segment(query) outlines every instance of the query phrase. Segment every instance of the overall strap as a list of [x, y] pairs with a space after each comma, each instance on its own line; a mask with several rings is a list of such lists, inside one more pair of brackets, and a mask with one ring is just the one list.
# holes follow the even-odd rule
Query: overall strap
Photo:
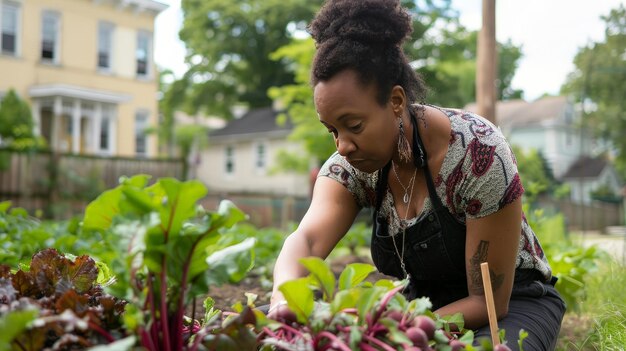
[[375, 190], [376, 196], [376, 201], [374, 209], [374, 217], [375, 217], [382, 203], [384, 197], [388, 179], [388, 174], [391, 167], [391, 161], [385, 165], [382, 169], [377, 172], [378, 177]]
[[417, 119], [415, 115], [414, 109], [409, 109], [413, 131], [413, 142], [414, 164], [417, 168], [423, 168], [424, 173], [430, 198], [434, 208], [438, 209], [444, 206], [437, 194], [435, 185], [431, 175], [427, 160], [428, 161], [426, 149], [420, 136], [418, 130]]

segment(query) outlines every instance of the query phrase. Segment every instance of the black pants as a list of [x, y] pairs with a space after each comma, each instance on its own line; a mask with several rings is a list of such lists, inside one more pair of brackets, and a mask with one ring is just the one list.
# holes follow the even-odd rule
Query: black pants
[[[509, 304], [509, 309], [506, 317], [498, 321], [498, 327], [505, 330], [506, 345], [514, 351], [518, 351], [519, 330], [524, 329], [529, 335], [524, 339], [522, 347], [524, 351], [550, 351], [555, 349], [562, 320], [566, 307], [564, 302], [554, 287], [555, 279], [550, 284], [537, 281], [533, 281], [526, 284], [515, 284]], [[475, 330], [475, 339], [484, 338], [491, 339], [489, 325]]]

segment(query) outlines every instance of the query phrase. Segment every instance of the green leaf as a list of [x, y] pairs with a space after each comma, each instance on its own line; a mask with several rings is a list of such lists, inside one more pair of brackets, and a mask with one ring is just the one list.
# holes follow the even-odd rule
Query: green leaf
[[120, 214], [119, 205], [122, 195], [122, 191], [120, 187], [118, 187], [104, 192], [93, 201], [87, 205], [83, 222], [83, 227], [86, 229], [99, 229], [104, 230], [109, 228], [115, 215]]
[[0, 213], [6, 213], [6, 212], [11, 206], [12, 202], [10, 201], [4, 201], [0, 202]]
[[449, 324], [453, 324], [457, 326], [460, 331], [464, 328], [464, 318], [462, 313], [460, 312], [459, 312], [454, 314], [442, 317], [442, 319], [448, 323]]
[[523, 350], [523, 346], [522, 346], [524, 339], [526, 339], [529, 335], [529, 333], [523, 329], [520, 329], [519, 333], [518, 346], [520, 350]]
[[130, 186], [138, 188], [142, 188], [146, 187], [151, 176], [147, 174], [137, 174], [130, 177], [122, 176], [119, 181], [120, 185], [126, 186]]
[[0, 334], [0, 351], [8, 350], [12, 350], [11, 345], [12, 340], [26, 329], [29, 323], [30, 323], [36, 319], [38, 315], [38, 310], [34, 309], [28, 309], [30, 310], [14, 311], [0, 317], [0, 330], [2, 331]]
[[323, 289], [324, 301], [329, 301], [334, 297], [335, 282], [336, 282], [334, 274], [325, 261], [318, 257], [307, 257], [299, 260], [300, 263], [309, 271], [311, 276], [319, 285]]
[[383, 319], [380, 323], [387, 327], [389, 331], [389, 339], [395, 343], [399, 345], [404, 344], [412, 345], [412, 341], [407, 337], [405, 332], [399, 330], [397, 322]]
[[196, 216], [196, 203], [207, 194], [207, 188], [199, 181], [193, 180], [182, 183], [174, 178], [163, 178], [158, 181], [165, 191], [167, 202], [161, 207], [160, 216], [162, 225], [164, 226], [166, 235], [171, 236], [175, 236], [180, 235], [180, 231], [184, 222], [195, 216]]
[[331, 304], [331, 310], [333, 314], [335, 314], [347, 308], [355, 308], [356, 304], [360, 297], [361, 291], [364, 289], [356, 288], [355, 289], [345, 290], [339, 290], [336, 294]]
[[369, 274], [375, 271], [375, 267], [369, 264], [359, 263], [352, 263], [347, 266], [342, 272], [339, 278], [339, 290], [349, 289], [355, 286], [365, 280]]
[[212, 254], [206, 258], [206, 262], [209, 267], [207, 273], [213, 284], [218, 285], [227, 282], [237, 282], [244, 278], [246, 274], [254, 265], [254, 250], [255, 238], [249, 238], [236, 245], [229, 246]]
[[288, 306], [296, 315], [298, 322], [305, 324], [313, 312], [314, 304], [314, 299], [313, 292], [310, 288], [310, 281], [308, 277], [304, 277], [286, 282], [279, 286], [279, 289], [283, 295], [288, 304]]
[[218, 214], [222, 215], [222, 220], [219, 224], [221, 227], [228, 228], [241, 221], [247, 219], [247, 215], [238, 208], [229, 200], [222, 200], [219, 205], [218, 210]]
[[101, 261], [96, 261], [95, 263], [98, 271], [97, 280], [96, 278], [96, 283], [101, 285], [103, 286], [107, 286], [115, 282], [115, 275], [111, 270], [107, 264]]
[[364, 317], [372, 313], [376, 304], [380, 301], [383, 295], [387, 290], [383, 288], [377, 287], [372, 287], [361, 290], [362, 294], [358, 298], [356, 307], [360, 317], [361, 316]]
[[428, 311], [432, 308], [432, 304], [429, 298], [425, 297], [421, 297], [423, 298], [419, 298], [411, 300], [408, 308], [416, 314], [423, 314], [427, 311]]
[[127, 205], [131, 208], [128, 209], [142, 214], [144, 214], [158, 209], [153, 202], [151, 196], [142, 189], [141, 188], [127, 187], [122, 187], [122, 192]]
[[468, 330], [461, 336], [462, 337], [458, 340], [466, 344], [470, 345], [473, 343], [474, 339], [474, 331], [472, 330]]

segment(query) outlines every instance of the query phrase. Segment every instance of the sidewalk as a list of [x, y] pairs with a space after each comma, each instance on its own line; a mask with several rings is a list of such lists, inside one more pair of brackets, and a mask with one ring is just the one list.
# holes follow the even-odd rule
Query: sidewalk
[[609, 235], [600, 233], [596, 231], [588, 231], [584, 232], [574, 232], [570, 233], [575, 240], [580, 240], [584, 246], [596, 245], [597, 247], [606, 251], [619, 262], [626, 264], [626, 235], [617, 234]]

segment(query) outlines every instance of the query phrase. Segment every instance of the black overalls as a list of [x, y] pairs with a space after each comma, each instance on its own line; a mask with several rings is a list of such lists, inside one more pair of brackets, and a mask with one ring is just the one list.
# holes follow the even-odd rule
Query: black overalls
[[[433, 210], [421, 216], [415, 224], [407, 228], [404, 240], [404, 262], [411, 279], [408, 287], [403, 293], [409, 299], [427, 296], [433, 304], [433, 310], [468, 296], [465, 260], [466, 225], [454, 218], [438, 196], [428, 165], [426, 151], [419, 135], [415, 117], [412, 112], [411, 117], [413, 128], [413, 147], [416, 166], [423, 169]], [[524, 351], [554, 349], [565, 307], [563, 301], [554, 288], [555, 277], [550, 283], [544, 283], [543, 278], [539, 272], [527, 269], [516, 269], [515, 280], [508, 315], [498, 322], [500, 328], [506, 330], [507, 346], [516, 351], [519, 330], [523, 328], [531, 334], [524, 342]], [[379, 172], [376, 187], [376, 202], [373, 214], [373, 227], [371, 243], [372, 260], [380, 272], [403, 279], [403, 271], [385, 220], [379, 216], [379, 210], [386, 192], [390, 163]], [[489, 325], [476, 330], [476, 337], [490, 337]], [[398, 233], [395, 238], [398, 251], [402, 252], [402, 234]]]

